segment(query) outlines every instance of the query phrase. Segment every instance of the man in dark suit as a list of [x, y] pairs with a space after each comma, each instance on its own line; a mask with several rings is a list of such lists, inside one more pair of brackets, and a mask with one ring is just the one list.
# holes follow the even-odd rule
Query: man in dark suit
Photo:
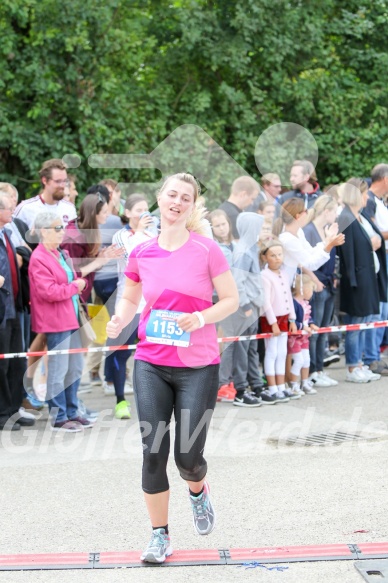
[[[5, 228], [11, 221], [13, 205], [9, 195], [5, 191], [0, 191], [0, 275], [5, 279], [1, 290], [4, 306], [4, 315], [0, 327], [0, 354], [21, 352], [23, 347], [19, 314], [22, 309], [21, 284], [19, 267], [15, 249], [11, 241], [10, 235]], [[21, 408], [23, 397], [23, 369], [18, 358], [0, 359], [0, 430], [6, 429], [11, 430], [20, 430], [21, 426], [30, 426], [34, 424], [34, 419]]]

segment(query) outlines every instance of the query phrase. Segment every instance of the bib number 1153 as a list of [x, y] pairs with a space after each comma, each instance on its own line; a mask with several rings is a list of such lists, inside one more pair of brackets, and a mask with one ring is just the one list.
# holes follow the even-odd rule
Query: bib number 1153
[[151, 310], [150, 316], [146, 326], [146, 338], [149, 342], [174, 346], [188, 347], [190, 343], [190, 333], [183, 331], [178, 325], [176, 321], [179, 315], [180, 315], [184, 312], [178, 312], [166, 310]]

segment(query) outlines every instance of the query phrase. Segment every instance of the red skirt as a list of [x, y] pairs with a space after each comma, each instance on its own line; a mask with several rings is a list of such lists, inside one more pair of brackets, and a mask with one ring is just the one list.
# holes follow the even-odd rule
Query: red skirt
[[[281, 332], [288, 332], [289, 326], [288, 318], [289, 318], [288, 314], [286, 315], [278, 316], [276, 317], [277, 323]], [[262, 333], [272, 333], [272, 327], [268, 322], [267, 318], [265, 316], [261, 316], [260, 319], [260, 329]]]

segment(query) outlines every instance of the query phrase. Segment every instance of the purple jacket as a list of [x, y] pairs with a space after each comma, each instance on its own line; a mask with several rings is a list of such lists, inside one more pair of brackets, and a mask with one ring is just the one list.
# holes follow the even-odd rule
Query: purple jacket
[[[31, 314], [31, 326], [33, 331], [40, 333], [60, 332], [77, 329], [79, 325], [72, 300], [72, 296], [79, 294], [76, 283], [68, 283], [68, 276], [56, 258], [40, 243], [31, 255], [29, 267]], [[59, 256], [58, 252], [54, 250], [55, 254]]]

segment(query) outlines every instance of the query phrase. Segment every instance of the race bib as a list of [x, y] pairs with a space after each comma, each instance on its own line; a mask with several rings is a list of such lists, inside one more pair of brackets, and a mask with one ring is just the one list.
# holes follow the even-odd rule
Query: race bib
[[184, 312], [178, 312], [166, 310], [151, 310], [151, 312], [146, 327], [146, 340], [149, 342], [174, 346], [187, 347], [190, 345], [190, 333], [183, 331], [177, 324], [176, 319]]

